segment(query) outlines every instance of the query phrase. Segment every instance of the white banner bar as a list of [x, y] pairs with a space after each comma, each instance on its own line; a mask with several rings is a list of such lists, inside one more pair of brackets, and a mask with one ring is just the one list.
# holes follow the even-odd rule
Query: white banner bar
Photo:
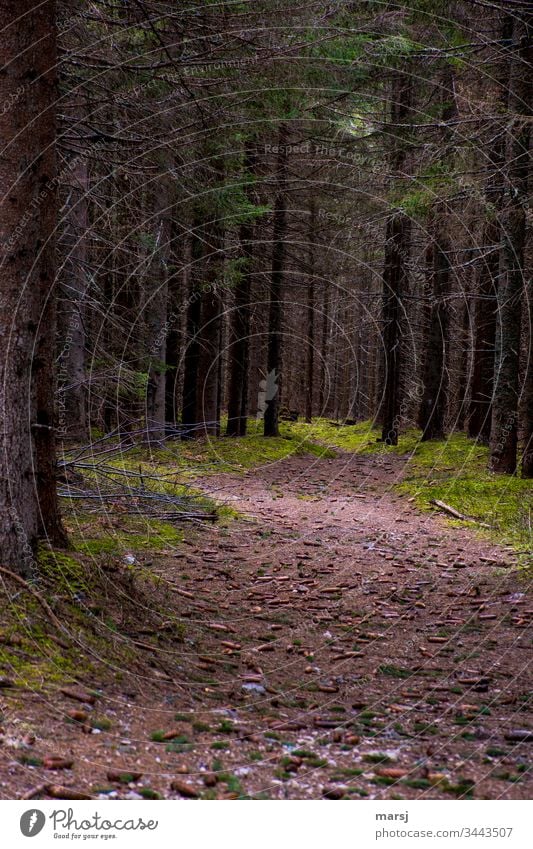
[[161, 801], [82, 801], [78, 802], [46, 801], [1, 801], [0, 806], [2, 825], [1, 846], [7, 848], [32, 846], [36, 849], [66, 845], [133, 847], [174, 847], [226, 849], [323, 849], [365, 849], [369, 847], [424, 849], [443, 847], [462, 849], [486, 847], [532, 847], [531, 803], [524, 801], [350, 801], [336, 805], [325, 801], [214, 801], [207, 809], [201, 802]]

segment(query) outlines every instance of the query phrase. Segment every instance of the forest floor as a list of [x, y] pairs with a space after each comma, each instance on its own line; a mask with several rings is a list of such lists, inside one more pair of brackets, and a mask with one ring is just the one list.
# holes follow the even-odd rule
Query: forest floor
[[[81, 641], [77, 658], [56, 677], [18, 681], [16, 669], [1, 688], [0, 796], [6, 798], [34, 797], [307, 799], [382, 798], [531, 798], [531, 680], [528, 676], [533, 606], [513, 552], [464, 526], [454, 526], [442, 515], [421, 512], [410, 496], [396, 489], [406, 471], [406, 457], [394, 453], [381, 457], [343, 452], [330, 456], [291, 455], [256, 469], [197, 477], [195, 486], [219, 503], [229, 505], [239, 516], [226, 523], [210, 523], [188, 529], [180, 546], [136, 554], [125, 584], [111, 561], [102, 567], [102, 580], [115, 590], [130, 587], [122, 607], [115, 602], [112, 629], [96, 652]], [[62, 654], [69, 656], [68, 639], [52, 637]], [[96, 621], [102, 592], [92, 605]], [[159, 604], [159, 620], [150, 610]]]

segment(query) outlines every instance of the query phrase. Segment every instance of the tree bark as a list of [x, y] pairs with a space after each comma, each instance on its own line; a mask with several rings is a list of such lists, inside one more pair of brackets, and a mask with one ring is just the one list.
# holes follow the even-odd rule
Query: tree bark
[[[472, 368], [472, 386], [467, 425], [467, 434], [486, 445], [490, 444], [493, 401], [498, 278], [499, 274], [501, 231], [499, 218], [501, 213], [504, 189], [503, 173], [505, 161], [505, 136], [503, 126], [495, 134], [492, 126], [493, 139], [487, 154], [489, 171], [485, 188], [485, 203], [490, 212], [484, 223], [481, 244], [489, 249], [480, 266], [477, 277]], [[494, 73], [497, 83], [496, 103], [504, 110], [508, 104], [509, 62], [506, 51], [500, 51]], [[501, 41], [505, 44], [512, 36], [512, 16], [505, 15], [500, 26]]]
[[166, 354], [168, 306], [168, 261], [171, 241], [170, 194], [167, 176], [164, 176], [157, 191], [157, 202], [159, 209], [156, 219], [156, 228], [153, 260], [150, 264], [152, 272], [150, 278], [150, 294], [145, 304], [149, 361], [146, 399], [145, 420], [148, 444], [157, 443], [164, 438], [166, 427]]
[[198, 363], [196, 405], [196, 421], [198, 425], [197, 435], [218, 435], [220, 428], [219, 415], [220, 407], [219, 402], [220, 394], [219, 379], [220, 373], [218, 359], [221, 355], [220, 348], [221, 311], [220, 282], [223, 270], [224, 242], [223, 230], [219, 221], [212, 221], [207, 226], [208, 234], [206, 238], [208, 245], [209, 255], [204, 257], [203, 274], [203, 291], [201, 301], [200, 327], [198, 333]]
[[[383, 278], [383, 352], [382, 361], [384, 384], [383, 394], [377, 416], [382, 425], [382, 441], [391, 445], [397, 445], [400, 420], [401, 323], [403, 289], [406, 283], [406, 270], [410, 249], [411, 226], [408, 217], [399, 210], [393, 210], [387, 220], [385, 240], [385, 254]], [[392, 81], [391, 96], [391, 127], [392, 145], [390, 155], [391, 172], [395, 178], [402, 175], [406, 159], [405, 137], [406, 133], [405, 125], [411, 112], [412, 84], [409, 69], [395, 73]]]
[[383, 280], [383, 343], [384, 365], [384, 383], [381, 418], [382, 424], [382, 441], [389, 445], [397, 445], [400, 419], [401, 330], [402, 308], [402, 298], [406, 276], [405, 264], [409, 252], [410, 236], [410, 222], [407, 216], [400, 212], [395, 212], [389, 219], [387, 223]]
[[72, 172], [72, 184], [68, 188], [68, 196], [66, 204], [65, 232], [63, 242], [66, 255], [64, 260], [60, 317], [60, 348], [58, 374], [58, 434], [80, 440], [87, 439], [89, 431], [87, 400], [86, 349], [86, 309], [89, 286], [88, 263], [88, 239], [89, 221], [87, 196], [89, 185], [87, 160], [79, 156]]
[[307, 296], [307, 337], [305, 417], [307, 423], [311, 423], [313, 414], [314, 388], [314, 361], [315, 329], [314, 325], [315, 315], [315, 252], [316, 230], [316, 204], [311, 198], [310, 207], [309, 240], [309, 266]]
[[532, 14], [525, 13], [520, 17], [515, 17], [513, 25], [513, 44], [509, 89], [509, 104], [512, 120], [507, 146], [504, 205], [501, 217], [503, 243], [500, 258], [500, 277], [498, 291], [498, 314], [496, 334], [495, 381], [492, 417], [490, 468], [493, 472], [513, 474], [516, 470], [518, 434], [519, 367], [521, 332], [521, 308], [527, 285], [524, 273], [524, 251], [526, 231], [526, 211], [528, 186], [531, 98], [533, 84], [532, 63]]
[[[477, 299], [475, 310], [474, 343], [472, 375], [472, 387], [467, 426], [468, 435], [485, 444], [489, 444], [491, 430], [496, 322], [497, 285], [499, 266], [499, 252], [495, 247], [483, 261], [479, 273], [477, 285]], [[482, 245], [496, 245], [500, 238], [500, 228], [496, 220], [486, 222], [483, 230]]]
[[264, 418], [264, 436], [275, 437], [279, 435], [279, 414], [281, 383], [282, 357], [283, 281], [284, 276], [287, 205], [286, 190], [287, 166], [287, 126], [281, 123], [279, 133], [279, 144], [277, 160], [277, 194], [275, 203], [273, 225], [273, 246], [270, 291], [266, 391], [266, 406]]
[[[245, 436], [247, 429], [249, 368], [250, 352], [250, 301], [253, 252], [253, 240], [254, 227], [252, 221], [246, 221], [241, 224], [239, 238], [241, 253], [244, 263], [241, 275], [235, 288], [235, 302], [230, 321], [230, 341], [228, 353], [229, 384], [228, 389], [228, 419], [226, 432], [228, 436]], [[245, 165], [246, 173], [254, 173], [255, 159], [249, 143], [246, 150]]]
[[448, 343], [449, 311], [448, 299], [450, 291], [450, 274], [451, 270], [449, 258], [450, 245], [446, 237], [441, 233], [433, 241], [432, 297], [427, 344], [425, 356], [423, 384], [424, 388], [419, 415], [419, 425], [422, 431], [422, 441], [444, 438], [448, 383], [448, 373], [446, 360]]
[[199, 340], [198, 335], [200, 327], [201, 305], [201, 294], [197, 283], [198, 265], [201, 254], [201, 243], [195, 232], [192, 237], [192, 262], [189, 283], [185, 327], [184, 372], [182, 394], [182, 439], [193, 439], [196, 431], [197, 387], [199, 351]]
[[0, 2], [3, 25], [4, 67], [0, 79], [0, 136], [4, 145], [0, 165], [0, 183], [3, 197], [0, 222], [0, 402], [2, 443], [0, 457], [0, 544], [4, 564], [21, 575], [29, 575], [35, 566], [34, 549], [39, 534], [45, 535], [52, 544], [64, 544], [66, 539], [59, 515], [55, 476], [54, 388], [52, 367], [55, 351], [55, 232], [57, 213], [57, 190], [55, 148], [56, 56], [55, 2], [36, 4], [27, 0], [12, 2]]

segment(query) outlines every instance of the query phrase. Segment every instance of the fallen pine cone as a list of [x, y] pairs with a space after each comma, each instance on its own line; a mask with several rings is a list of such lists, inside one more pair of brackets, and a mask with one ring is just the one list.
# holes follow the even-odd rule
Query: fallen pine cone
[[76, 709], [72, 709], [67, 712], [67, 717], [74, 721], [79, 722], [85, 722], [88, 718], [88, 714], [84, 711]]
[[142, 773], [138, 772], [131, 772], [127, 770], [108, 770], [107, 775], [107, 780], [111, 782], [117, 782], [125, 784], [138, 781], [142, 777]]
[[376, 774], [383, 777], [394, 779], [399, 779], [404, 777], [408, 774], [406, 770], [399, 768], [383, 768], [376, 770]]
[[60, 691], [63, 695], [74, 700], [89, 704], [94, 704], [96, 700], [95, 696], [85, 691], [71, 688], [62, 688]]
[[48, 756], [43, 759], [43, 765], [45, 769], [54, 770], [71, 769], [73, 765], [73, 759], [66, 759], [59, 756]]
[[95, 797], [78, 790], [60, 785], [48, 784], [45, 788], [46, 793], [53, 798], [68, 800], [93, 800]]
[[175, 779], [171, 783], [171, 789], [186, 798], [197, 799], [200, 793], [193, 787], [185, 782]]

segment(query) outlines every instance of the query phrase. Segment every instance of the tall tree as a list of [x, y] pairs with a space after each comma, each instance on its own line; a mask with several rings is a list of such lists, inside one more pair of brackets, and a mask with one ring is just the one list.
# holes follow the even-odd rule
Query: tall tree
[[273, 241], [269, 307], [268, 345], [267, 352], [266, 408], [264, 416], [264, 435], [268, 437], [279, 436], [279, 415], [281, 384], [282, 352], [283, 288], [287, 227], [287, 152], [288, 128], [286, 122], [281, 122], [279, 131], [276, 173], [276, 197], [273, 216]]
[[[443, 439], [447, 397], [448, 377], [446, 358], [448, 341], [450, 278], [451, 266], [449, 257], [450, 245], [446, 235], [441, 230], [436, 239], [434, 235], [431, 250], [432, 255], [431, 280], [431, 303], [429, 325], [423, 378], [424, 388], [420, 407], [419, 422], [422, 432], [422, 440]], [[438, 210], [436, 216], [440, 215]]]
[[[494, 384], [494, 371], [498, 284], [501, 234], [500, 221], [504, 189], [503, 171], [505, 156], [505, 130], [501, 125], [496, 133], [491, 122], [486, 158], [487, 175], [484, 190], [485, 212], [481, 241], [483, 256], [477, 273], [473, 349], [471, 400], [468, 413], [467, 429], [468, 435], [488, 445], [490, 441]], [[509, 75], [509, 57], [505, 47], [511, 38], [513, 25], [511, 15], [504, 15], [499, 24], [498, 54], [495, 62], [494, 78], [496, 87], [494, 98], [495, 102], [503, 114], [507, 108]]]
[[[407, 266], [410, 250], [411, 225], [408, 217], [401, 209], [392, 209], [388, 217], [385, 238], [385, 256], [383, 274], [383, 345], [382, 349], [384, 381], [382, 400], [379, 415], [382, 426], [382, 442], [395, 446], [398, 441], [400, 402], [401, 340], [401, 327], [404, 289], [406, 284]], [[390, 166], [391, 174], [396, 178], [402, 176], [406, 161], [406, 148], [405, 143], [406, 127], [412, 104], [412, 82], [409, 69], [395, 72], [392, 80], [390, 125], [391, 137]]]
[[0, 5], [3, 24], [3, 72], [0, 76], [0, 135], [3, 141], [0, 169], [2, 196], [0, 211], [0, 371], [1, 446], [0, 453], [0, 542], [4, 564], [23, 574], [31, 570], [34, 547], [39, 534], [47, 535], [53, 544], [65, 543], [65, 536], [60, 520], [55, 483], [55, 435], [53, 377], [55, 334], [55, 231], [57, 211], [57, 190], [55, 149], [56, 67], [56, 44], [55, 3], [50, 0], [37, 4], [28, 0], [4, 0]]
[[[240, 225], [239, 238], [242, 266], [239, 270], [234, 292], [234, 305], [230, 319], [230, 334], [228, 356], [229, 381], [228, 392], [228, 411], [227, 436], [245, 436], [247, 429], [247, 419], [250, 354], [250, 333], [251, 287], [254, 225], [251, 217], [245, 217]], [[252, 142], [248, 140], [245, 146], [245, 157], [244, 161], [245, 177], [254, 175], [257, 159]], [[250, 187], [248, 187], [248, 198], [252, 200]]]
[[517, 11], [514, 18], [509, 88], [510, 125], [507, 142], [506, 160], [504, 170], [505, 192], [501, 217], [503, 241], [500, 258], [500, 274], [498, 290], [498, 314], [496, 334], [495, 381], [492, 417], [490, 469], [498, 473], [515, 473], [517, 463], [519, 383], [519, 370], [521, 335], [521, 310], [527, 284], [524, 271], [524, 251], [526, 231], [526, 210], [528, 186], [530, 130], [533, 78], [533, 13]]

